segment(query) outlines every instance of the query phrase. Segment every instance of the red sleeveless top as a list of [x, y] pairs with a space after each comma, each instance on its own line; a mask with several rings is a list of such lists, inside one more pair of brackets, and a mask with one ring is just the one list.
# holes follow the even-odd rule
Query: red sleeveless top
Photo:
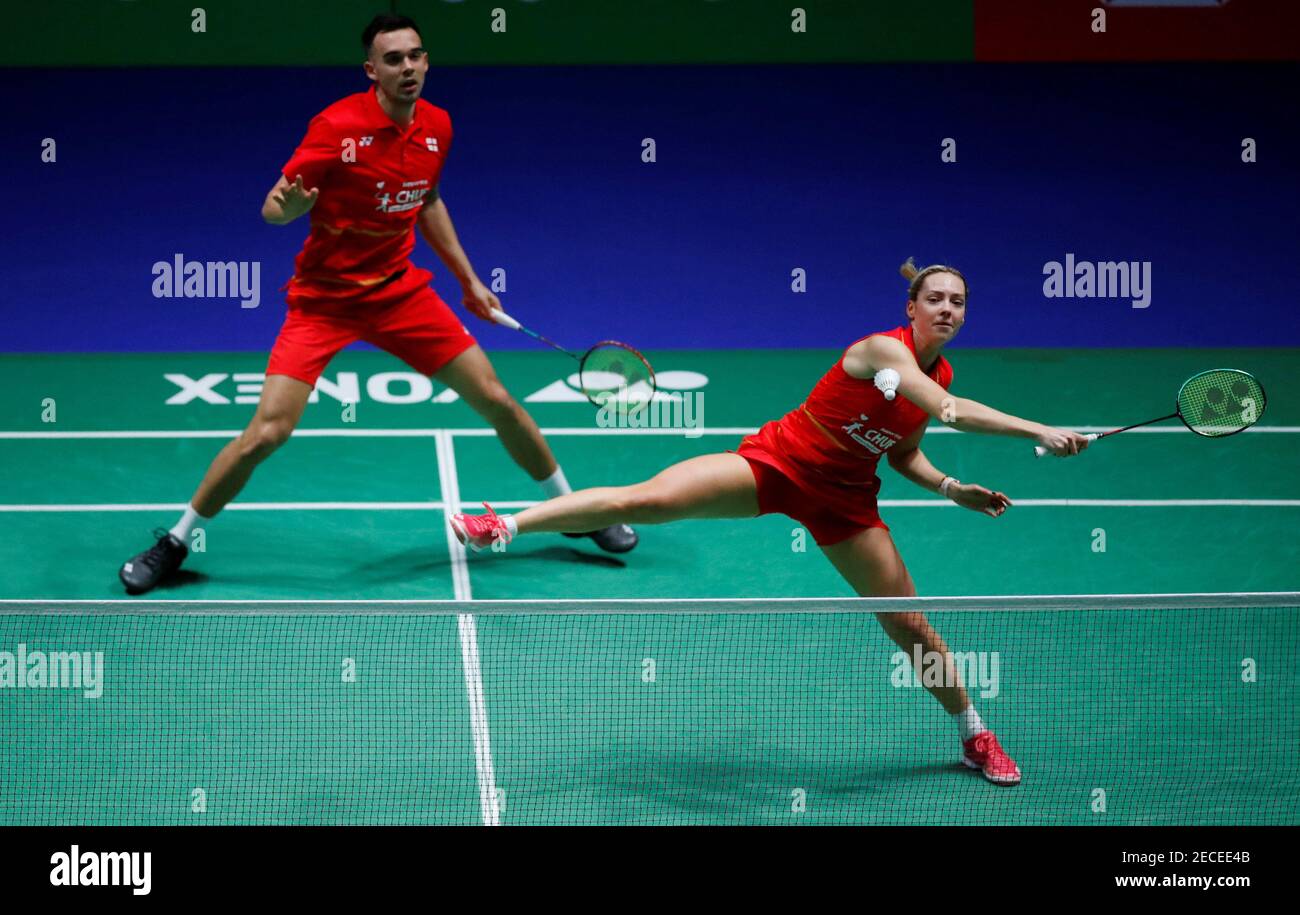
[[[887, 401], [871, 379], [855, 379], [843, 369], [843, 355], [821, 378], [803, 404], [779, 420], [766, 423], [757, 433], [745, 437], [736, 453], [772, 466], [802, 489], [841, 508], [846, 497], [858, 502], [867, 494], [872, 504], [881, 484], [876, 472], [878, 461], [893, 446], [927, 424], [930, 415], [898, 393], [893, 401]], [[925, 374], [947, 390], [954, 375], [950, 363], [940, 355]], [[916, 356], [912, 330], [910, 325], [868, 336], [885, 335], [899, 340]]]

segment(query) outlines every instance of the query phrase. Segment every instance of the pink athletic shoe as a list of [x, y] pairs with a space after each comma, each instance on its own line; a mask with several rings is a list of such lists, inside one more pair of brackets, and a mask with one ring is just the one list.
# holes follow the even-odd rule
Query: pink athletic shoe
[[512, 536], [504, 520], [484, 501], [487, 514], [481, 515], [453, 514], [450, 520], [451, 526], [459, 541], [477, 552], [489, 547], [496, 541], [511, 542]]
[[1003, 750], [993, 732], [985, 730], [964, 743], [963, 765], [973, 769], [979, 769], [987, 780], [995, 784], [1010, 787], [1020, 783], [1021, 773], [1017, 765]]

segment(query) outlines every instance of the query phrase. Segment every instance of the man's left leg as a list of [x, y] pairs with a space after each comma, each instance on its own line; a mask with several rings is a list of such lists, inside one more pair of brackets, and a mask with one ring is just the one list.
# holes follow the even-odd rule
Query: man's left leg
[[[499, 379], [485, 352], [476, 343], [461, 353], [433, 375], [453, 390], [495, 429], [501, 442], [514, 461], [540, 485], [547, 498], [568, 494], [571, 489], [549, 446], [532, 417], [513, 397]], [[615, 553], [627, 552], [636, 546], [638, 538], [634, 530], [626, 524], [618, 524], [596, 531], [565, 536], [589, 536], [604, 550]]]

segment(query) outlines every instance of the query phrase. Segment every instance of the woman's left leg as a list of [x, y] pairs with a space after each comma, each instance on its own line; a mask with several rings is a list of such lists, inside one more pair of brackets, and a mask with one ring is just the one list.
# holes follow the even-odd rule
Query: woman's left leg
[[[917, 596], [914, 584], [888, 530], [881, 528], [867, 528], [847, 540], [821, 549], [840, 573], [860, 596], [887, 596], [908, 597]], [[909, 613], [876, 613], [876, 618], [894, 642], [911, 658], [918, 645], [925, 652], [936, 652], [945, 658], [945, 685], [926, 687], [951, 715], [960, 713], [971, 705], [968, 694], [957, 676], [948, 646], [921, 612]]]
[[[949, 647], [921, 612], [909, 613], [877, 613], [876, 618], [896, 644], [911, 658], [918, 646], [924, 652], [937, 652], [943, 659], [945, 675], [943, 684], [926, 687], [956, 722], [964, 751], [963, 761], [966, 766], [981, 770], [985, 778], [998, 785], [1013, 786], [1020, 782], [1021, 774], [1014, 761], [1004, 752], [993, 733], [985, 727], [960, 680]], [[826, 556], [860, 596], [916, 596], [914, 584], [888, 530], [881, 528], [867, 528], [844, 541], [821, 548]]]

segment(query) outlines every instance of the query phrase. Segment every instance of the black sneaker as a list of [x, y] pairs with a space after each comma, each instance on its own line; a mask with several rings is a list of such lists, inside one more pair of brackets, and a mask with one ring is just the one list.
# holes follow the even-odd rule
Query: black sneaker
[[154, 546], [132, 558], [122, 566], [119, 576], [129, 594], [141, 594], [151, 590], [163, 580], [177, 570], [188, 554], [188, 548], [166, 530], [156, 529], [152, 534], [158, 538]]
[[603, 550], [610, 553], [625, 553], [630, 551], [639, 543], [639, 538], [633, 528], [625, 524], [616, 524], [600, 530], [583, 533], [564, 533], [564, 537], [575, 538], [589, 537]]

